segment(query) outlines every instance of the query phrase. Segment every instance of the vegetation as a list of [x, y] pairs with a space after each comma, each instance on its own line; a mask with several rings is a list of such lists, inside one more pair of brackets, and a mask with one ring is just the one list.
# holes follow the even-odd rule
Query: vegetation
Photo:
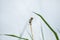
[[34, 12], [34, 13], [40, 17], [48, 27], [53, 33], [55, 35], [56, 39], [57, 40], [59, 40], [59, 38], [57, 34], [54, 30], [55, 29], [52, 29], [50, 25], [48, 23], [41, 15]]
[[[34, 13], [42, 19], [44, 23], [47, 25], [47, 26], [53, 33], [55, 35], [56, 40], [59, 40], [58, 34], [57, 34], [52, 27], [48, 24], [48, 22], [42, 17], [43, 16], [37, 13], [33, 12]], [[33, 19], [32, 16], [31, 19], [29, 20], [30, 28], [31, 29], [31, 35], [30, 34], [29, 32], [27, 32], [30, 36], [32, 40], [35, 40], [33, 39], [32, 23], [31, 22], [32, 22], [32, 19]], [[12, 34], [2, 34], [6, 36], [11, 36], [11, 37], [14, 37], [19, 39], [29, 40], [27, 38], [23, 38], [18, 36], [20, 36], [12, 35]], [[45, 36], [43, 35], [43, 32], [41, 28], [42, 36]], [[43, 37], [43, 40], [44, 40], [44, 37]], [[32, 35], [32, 36], [31, 36]]]

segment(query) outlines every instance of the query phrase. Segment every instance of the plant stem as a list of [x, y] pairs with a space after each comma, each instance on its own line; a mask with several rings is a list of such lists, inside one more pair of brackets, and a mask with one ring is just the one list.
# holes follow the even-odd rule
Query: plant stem
[[29, 19], [30, 28], [32, 36], [32, 40], [34, 40], [33, 35], [32, 26], [32, 22], [33, 18], [31, 17], [30, 21]]

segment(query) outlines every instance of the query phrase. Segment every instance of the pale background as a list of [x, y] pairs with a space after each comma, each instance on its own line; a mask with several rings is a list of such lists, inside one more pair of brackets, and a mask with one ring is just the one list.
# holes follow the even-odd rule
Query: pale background
[[[34, 36], [34, 40], [42, 40], [41, 31], [41, 25], [43, 27], [44, 35], [44, 39], [47, 40], [55, 40], [55, 38], [53, 34], [45, 24], [40, 20], [38, 16], [33, 13], [34, 12], [36, 12], [42, 15], [52, 27], [58, 34], [60, 37], [60, 34], [58, 30], [60, 30], [60, 0], [0, 0], [0, 34], [14, 34], [19, 36], [24, 28], [24, 27], [28, 28], [25, 30], [28, 30], [30, 33], [29, 27], [29, 23], [28, 22], [31, 16], [34, 18], [33, 23], [32, 21], [33, 26], [32, 24]], [[0, 36], [0, 40], [18, 40], [18, 39], [10, 37], [2, 36]], [[31, 40], [27, 33], [28, 32], [24, 32], [23, 38], [24, 37], [29, 38]]]

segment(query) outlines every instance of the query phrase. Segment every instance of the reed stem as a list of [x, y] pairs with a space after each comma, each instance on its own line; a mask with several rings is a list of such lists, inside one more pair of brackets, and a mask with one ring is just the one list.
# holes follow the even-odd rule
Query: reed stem
[[34, 40], [33, 33], [32, 26], [32, 22], [33, 18], [31, 17], [29, 21], [31, 33], [32, 35], [32, 40]]

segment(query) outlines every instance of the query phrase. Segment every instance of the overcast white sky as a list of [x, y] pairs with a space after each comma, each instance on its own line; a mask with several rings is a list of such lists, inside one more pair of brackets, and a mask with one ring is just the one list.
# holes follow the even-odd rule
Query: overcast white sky
[[[0, 0], [0, 34], [7, 34], [5, 33], [10, 34], [16, 34], [17, 35], [21, 34], [22, 31], [24, 27], [27, 27], [26, 31], [27, 30], [29, 31], [29, 26], [28, 22], [31, 16], [34, 18], [33, 23], [32, 21], [33, 26], [32, 24], [34, 36], [34, 40], [42, 40], [41, 31], [41, 25], [42, 25], [44, 33], [44, 36], [45, 40], [55, 40], [55, 36], [54, 38], [53, 34], [45, 24], [40, 20], [38, 16], [37, 16], [32, 12], [36, 12], [42, 15], [52, 27], [55, 31], [56, 29], [56, 31], [60, 37], [58, 30], [57, 32], [57, 29], [60, 30], [59, 27], [60, 29], [59, 25], [60, 27], [60, 0]], [[17, 40], [19, 39], [9, 37], [1, 36], [0, 35], [0, 40]], [[25, 38], [25, 36], [30, 39], [31, 40], [28, 36], [27, 31], [26, 33], [25, 31], [25, 35], [23, 35]], [[27, 36], [26, 36], [26, 35], [27, 35]]]

